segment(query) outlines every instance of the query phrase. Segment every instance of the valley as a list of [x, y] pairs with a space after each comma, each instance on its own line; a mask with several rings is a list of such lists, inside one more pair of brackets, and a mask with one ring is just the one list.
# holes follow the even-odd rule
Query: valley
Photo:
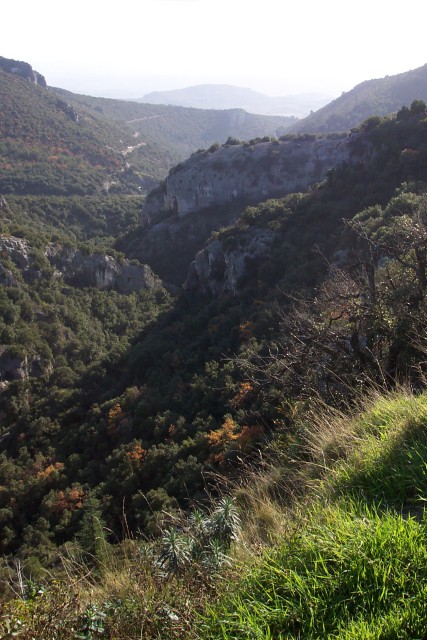
[[[221, 111], [93, 98], [49, 87], [31, 67], [0, 57], [0, 638], [167, 638], [422, 638], [427, 626], [425, 607], [425, 419], [425, 330], [427, 326], [427, 115], [424, 68], [381, 81], [370, 81], [304, 119], [254, 115], [237, 108]], [[366, 86], [376, 107], [365, 106]]]

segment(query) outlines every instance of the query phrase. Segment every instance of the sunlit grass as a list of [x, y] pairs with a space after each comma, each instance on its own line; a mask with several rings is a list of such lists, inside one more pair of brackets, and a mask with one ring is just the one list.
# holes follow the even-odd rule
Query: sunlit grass
[[426, 539], [427, 527], [423, 507], [427, 486], [426, 475], [427, 445], [427, 397], [401, 390], [394, 394], [367, 398], [358, 416], [325, 410], [317, 411], [314, 428], [302, 449], [300, 472], [308, 492], [287, 514], [293, 521], [281, 542], [264, 551], [261, 557], [254, 560], [248, 574], [234, 585], [223, 599], [206, 613], [200, 625], [200, 636], [207, 639], [339, 639], [422, 639], [427, 630], [427, 550]]

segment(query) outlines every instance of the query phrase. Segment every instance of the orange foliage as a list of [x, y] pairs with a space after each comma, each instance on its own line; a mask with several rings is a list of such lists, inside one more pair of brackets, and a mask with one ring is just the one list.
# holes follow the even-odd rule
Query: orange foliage
[[61, 513], [66, 510], [75, 511], [82, 508], [84, 499], [84, 493], [83, 489], [72, 488], [65, 491], [58, 491], [56, 500], [51, 504], [51, 510], [56, 513]]
[[214, 446], [225, 446], [230, 442], [237, 439], [239, 437], [235, 433], [237, 426], [235, 422], [229, 417], [226, 418], [223, 424], [219, 429], [209, 432], [206, 436], [209, 443]]
[[175, 433], [176, 431], [176, 425], [172, 424], [170, 424], [168, 430], [168, 434], [171, 438]]
[[146, 456], [146, 450], [142, 448], [142, 447], [139, 443], [135, 443], [133, 447], [130, 451], [127, 452], [127, 455], [128, 459], [134, 462], [143, 462]]
[[120, 422], [125, 419], [125, 414], [121, 407], [121, 406], [118, 402], [109, 410], [108, 415], [107, 430], [110, 435], [115, 433]]
[[58, 471], [60, 471], [64, 468], [64, 464], [59, 462], [51, 464], [37, 473], [36, 478], [39, 480], [43, 480], [48, 478], [54, 473]]
[[251, 447], [255, 442], [261, 440], [264, 435], [264, 430], [262, 426], [258, 425], [249, 426], [245, 425], [242, 429], [238, 436], [237, 442], [240, 448], [244, 450]]
[[[233, 442], [233, 447], [245, 452], [251, 449], [254, 444], [262, 439], [264, 435], [264, 430], [262, 426], [258, 425], [249, 426], [245, 425], [241, 429], [237, 434], [238, 425], [228, 416], [220, 429], [211, 432], [206, 435], [209, 444], [215, 447], [226, 449], [229, 444]], [[224, 459], [224, 452], [213, 451], [209, 457], [211, 463], [221, 464]]]
[[117, 403], [109, 410], [108, 415], [108, 420], [109, 424], [113, 422], [117, 422], [124, 418], [125, 416], [120, 404], [118, 403]]
[[239, 405], [248, 394], [252, 391], [253, 391], [253, 385], [249, 382], [248, 381], [240, 383], [238, 392], [235, 397], [231, 400], [231, 405], [235, 406]]

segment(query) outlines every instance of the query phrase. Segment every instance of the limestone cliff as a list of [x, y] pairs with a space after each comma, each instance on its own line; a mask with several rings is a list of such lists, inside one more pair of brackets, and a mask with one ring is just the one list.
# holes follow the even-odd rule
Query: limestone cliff
[[175, 213], [181, 218], [199, 211], [207, 207], [229, 203], [240, 200], [250, 203], [256, 203], [271, 198], [282, 196], [288, 193], [306, 190], [311, 185], [322, 180], [329, 169], [344, 161], [351, 161], [351, 151], [348, 135], [319, 138], [315, 136], [304, 136], [270, 142], [231, 144], [194, 154], [190, 159], [171, 170], [163, 185], [149, 195], [143, 208], [143, 222], [147, 223], [156, 218], [160, 210]]
[[[320, 137], [309, 135], [285, 138], [274, 142], [229, 143], [221, 147], [214, 145], [210, 150], [197, 153], [171, 171], [162, 186], [149, 194], [142, 210], [143, 228], [137, 238], [133, 238], [124, 249], [141, 261], [149, 264], [164, 280], [180, 285], [185, 281], [191, 262], [209, 239], [212, 232], [235, 222], [247, 204], [257, 204], [268, 199], [282, 197], [293, 192], [304, 191], [312, 185], [324, 179], [329, 170], [341, 163], [364, 163], [372, 156], [372, 146], [365, 136], [354, 137], [345, 135]], [[219, 251], [215, 243], [198, 255], [189, 282], [202, 278], [207, 269], [218, 269]], [[235, 268], [241, 275], [244, 259], [235, 267], [237, 257], [227, 254], [226, 261], [230, 259], [224, 288], [232, 292], [236, 281], [231, 271]], [[215, 290], [217, 285], [211, 283], [200, 287]]]
[[266, 229], [251, 228], [239, 234], [236, 245], [231, 247], [217, 239], [210, 242], [201, 250], [197, 253], [194, 262], [190, 265], [189, 274], [184, 286], [187, 291], [194, 290], [205, 293], [210, 293], [216, 296], [226, 293], [236, 295], [239, 291], [240, 281], [246, 273], [248, 261], [256, 259], [267, 254], [275, 237], [274, 231]]
[[100, 290], [115, 290], [120, 293], [127, 294], [143, 289], [148, 289], [161, 286], [161, 280], [156, 276], [148, 265], [131, 264], [127, 259], [119, 261], [114, 257], [98, 253], [86, 254], [79, 250], [71, 249], [51, 245], [46, 248], [46, 254], [51, 264], [55, 267], [57, 277], [61, 277], [69, 284], [81, 287], [94, 287]]
[[20, 76], [39, 86], [46, 87], [47, 85], [46, 81], [43, 75], [36, 71], [32, 69], [31, 65], [25, 62], [5, 58], [0, 56], [0, 68], [7, 72]]
[[[81, 287], [95, 287], [101, 290], [115, 290], [120, 293], [127, 294], [143, 289], [149, 289], [161, 286], [162, 282], [153, 272], [149, 266], [144, 264], [133, 264], [127, 260], [119, 260], [113, 257], [99, 253], [86, 254], [80, 250], [64, 247], [60, 245], [48, 245], [45, 250], [45, 256], [52, 271], [52, 277], [61, 278], [68, 284]], [[36, 266], [40, 261], [35, 259], [31, 246], [26, 240], [12, 236], [0, 236], [0, 255], [2, 259], [0, 266], [0, 283], [9, 286], [19, 286], [19, 273], [27, 282], [41, 277], [41, 273]]]

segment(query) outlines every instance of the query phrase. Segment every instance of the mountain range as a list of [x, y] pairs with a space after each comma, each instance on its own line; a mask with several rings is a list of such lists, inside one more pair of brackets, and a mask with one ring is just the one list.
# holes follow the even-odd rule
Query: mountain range
[[146, 94], [140, 101], [146, 103], [172, 105], [205, 109], [220, 109], [241, 108], [251, 113], [270, 115], [282, 115], [302, 117], [330, 102], [331, 97], [318, 93], [305, 93], [274, 97], [269, 96], [251, 89], [230, 85], [216, 84], [206, 84], [166, 91], [157, 91]]

